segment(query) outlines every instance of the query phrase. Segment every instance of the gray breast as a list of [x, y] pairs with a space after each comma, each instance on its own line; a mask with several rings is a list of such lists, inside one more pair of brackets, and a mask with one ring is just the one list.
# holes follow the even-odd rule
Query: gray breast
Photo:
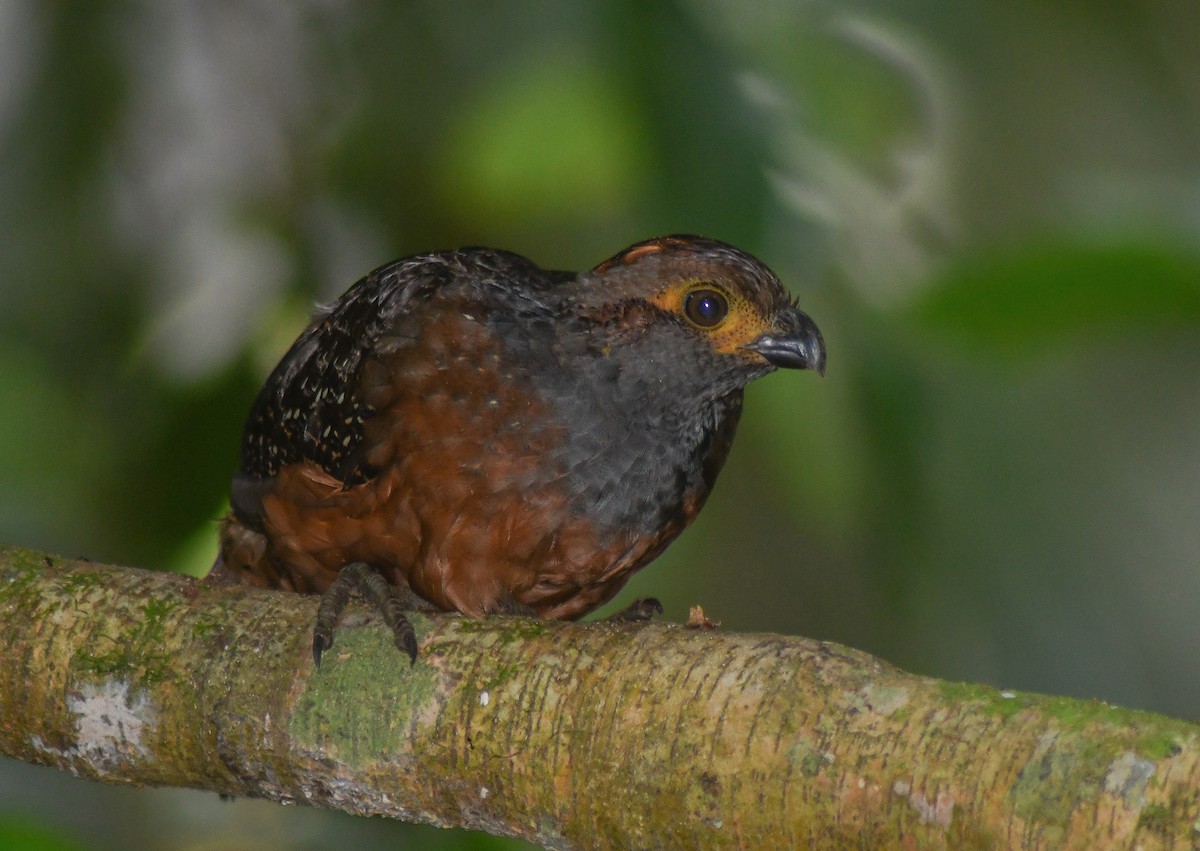
[[722, 434], [729, 409], [723, 400], [714, 400], [702, 374], [679, 361], [678, 353], [663, 345], [660, 354], [633, 346], [614, 352], [595, 349], [573, 352], [569, 364], [536, 379], [540, 390], [566, 428], [567, 439], [558, 460], [566, 474], [566, 489], [575, 509], [604, 527], [652, 533], [680, 514], [686, 499], [706, 495], [711, 479], [707, 462], [715, 435]]

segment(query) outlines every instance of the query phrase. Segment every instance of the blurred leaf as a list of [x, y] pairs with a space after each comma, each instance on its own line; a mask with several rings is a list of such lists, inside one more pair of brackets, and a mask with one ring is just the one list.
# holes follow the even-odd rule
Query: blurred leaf
[[93, 487], [110, 474], [115, 462], [115, 450], [108, 424], [83, 400], [77, 387], [50, 368], [41, 354], [0, 342], [0, 536], [7, 540], [27, 542], [56, 541], [64, 547], [86, 537], [89, 520], [93, 515]]
[[747, 412], [740, 423], [741, 442], [758, 448], [753, 459], [766, 459], [762, 473], [771, 480], [764, 491], [786, 500], [788, 513], [831, 538], [852, 539], [869, 479], [861, 444], [865, 438], [853, 415], [852, 382], [842, 377], [820, 382], [814, 374], [772, 376], [769, 380], [756, 383], [747, 389]]
[[1200, 324], [1200, 259], [1177, 250], [1132, 246], [1106, 247], [1063, 245], [1027, 249], [1014, 253], [976, 258], [965, 262], [942, 277], [912, 309], [909, 317], [919, 326], [938, 332], [947, 332], [979, 346], [1008, 354], [1028, 354], [1072, 339], [1116, 332], [1118, 346], [1123, 335], [1167, 328], [1193, 328]]
[[0, 817], [0, 847], [6, 851], [80, 851], [84, 846], [70, 839], [60, 831], [46, 827], [29, 818], [17, 816]]
[[646, 156], [632, 105], [606, 76], [570, 58], [541, 58], [485, 89], [467, 108], [451, 134], [443, 167], [445, 197], [471, 219], [487, 221], [513, 216], [542, 220], [573, 213], [595, 214], [620, 208], [645, 168]]
[[[919, 76], [924, 64], [916, 46], [902, 43], [893, 31], [886, 40], [883, 27], [872, 28], [873, 38], [869, 40], [862, 34], [850, 37], [848, 21], [843, 21], [841, 38], [835, 40], [822, 36], [806, 39], [805, 51], [786, 46], [776, 54], [789, 90], [805, 93], [803, 119], [807, 130], [842, 157], [846, 157], [878, 179], [896, 181], [897, 146], [907, 146], [931, 131], [928, 127], [932, 83]], [[861, 21], [856, 29], [867, 29]]]
[[221, 518], [229, 511], [228, 501], [222, 500], [221, 504], [200, 522], [192, 533], [186, 537], [172, 555], [168, 558], [163, 566], [169, 571], [199, 578], [206, 576], [213, 565], [217, 555], [219, 522], [216, 518]]

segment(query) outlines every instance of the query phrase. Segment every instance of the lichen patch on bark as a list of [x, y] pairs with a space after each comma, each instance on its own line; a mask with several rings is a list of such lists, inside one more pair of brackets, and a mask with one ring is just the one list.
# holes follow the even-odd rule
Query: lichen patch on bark
[[128, 683], [118, 678], [94, 683], [84, 683], [77, 691], [67, 695], [67, 708], [74, 717], [75, 742], [66, 749], [52, 747], [37, 737], [31, 742], [38, 750], [72, 760], [82, 761], [100, 770], [113, 771], [124, 765], [137, 765], [151, 758], [152, 754], [146, 743], [147, 735], [155, 725], [159, 711], [144, 690], [131, 691]]
[[[388, 755], [394, 761], [397, 756], [411, 754], [412, 719], [423, 715], [423, 705], [433, 697], [437, 673], [420, 655], [413, 665], [388, 642], [382, 642], [368, 629], [340, 629], [336, 636], [336, 644], [323, 660], [322, 668], [309, 674], [290, 721], [290, 731], [297, 745], [315, 755], [328, 755], [357, 768], [366, 768]], [[395, 687], [397, 680], [404, 682], [401, 690]], [[388, 711], [380, 713], [379, 706], [388, 706]]]

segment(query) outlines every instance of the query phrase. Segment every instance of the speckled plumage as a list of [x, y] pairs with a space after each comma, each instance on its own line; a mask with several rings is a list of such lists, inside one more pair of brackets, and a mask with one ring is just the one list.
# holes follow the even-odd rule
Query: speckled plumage
[[731, 446], [746, 383], [780, 366], [824, 369], [824, 346], [814, 324], [791, 303], [775, 276], [755, 258], [729, 245], [696, 237], [665, 237], [631, 246], [586, 274], [544, 271], [519, 255], [490, 249], [467, 249], [406, 258], [375, 270], [315, 318], [267, 380], [249, 415], [222, 540], [221, 568], [245, 582], [322, 593], [345, 564], [362, 561], [439, 608], [477, 615], [520, 610], [546, 617], [578, 617], [612, 597], [632, 572], [657, 555], [693, 519], [706, 498]]

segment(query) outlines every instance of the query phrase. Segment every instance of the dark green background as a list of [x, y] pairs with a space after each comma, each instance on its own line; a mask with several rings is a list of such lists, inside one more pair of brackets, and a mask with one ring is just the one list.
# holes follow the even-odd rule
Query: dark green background
[[[407, 253], [476, 243], [515, 249], [550, 267], [587, 268], [639, 238], [684, 230], [734, 241], [771, 264], [820, 324], [828, 344], [828, 377], [773, 375], [751, 388], [737, 448], [702, 519], [616, 601], [655, 593], [677, 620], [697, 601], [729, 630], [777, 630], [853, 644], [921, 674], [1106, 700], [1194, 719], [1200, 699], [1200, 7], [1190, 0], [1107, 3], [757, 2], [49, 3], [0, 3], [0, 541], [111, 561], [202, 573], [209, 566], [243, 416], [260, 381], [304, 323], [313, 301], [331, 299], [369, 269]], [[187, 792], [115, 789], [12, 763], [0, 765], [0, 846], [7, 848], [136, 848], [505, 847], [500, 840]]]

